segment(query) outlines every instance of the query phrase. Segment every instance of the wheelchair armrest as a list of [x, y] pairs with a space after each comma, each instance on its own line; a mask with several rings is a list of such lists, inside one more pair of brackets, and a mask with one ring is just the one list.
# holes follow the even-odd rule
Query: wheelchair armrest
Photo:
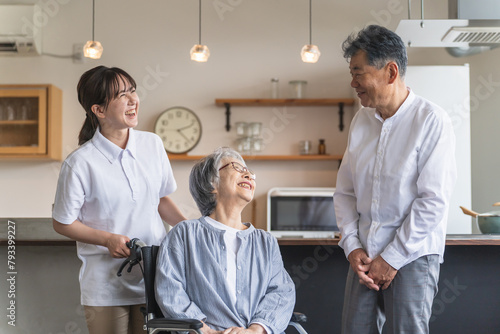
[[156, 318], [148, 320], [147, 325], [150, 328], [167, 328], [170, 330], [182, 331], [195, 330], [199, 329], [203, 327], [203, 323], [199, 320], [186, 318]]
[[305, 314], [297, 312], [293, 312], [292, 316], [290, 321], [298, 323], [303, 323], [307, 322], [307, 316]]

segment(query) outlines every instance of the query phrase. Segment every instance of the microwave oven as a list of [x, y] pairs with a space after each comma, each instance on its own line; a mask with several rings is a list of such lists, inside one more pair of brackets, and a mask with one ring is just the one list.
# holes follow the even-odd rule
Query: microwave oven
[[267, 230], [273, 235], [278, 238], [333, 238], [339, 236], [334, 207], [333, 196], [336, 188], [318, 187], [278, 187], [269, 190], [267, 196]]

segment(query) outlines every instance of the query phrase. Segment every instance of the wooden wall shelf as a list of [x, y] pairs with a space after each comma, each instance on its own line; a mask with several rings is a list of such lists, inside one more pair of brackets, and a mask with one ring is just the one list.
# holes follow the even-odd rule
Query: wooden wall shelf
[[231, 99], [219, 98], [214, 100], [217, 106], [224, 106], [226, 109], [226, 131], [230, 131], [231, 127], [230, 123], [231, 105], [236, 106], [339, 106], [339, 128], [342, 132], [344, 128], [343, 117], [344, 113], [343, 108], [346, 105], [354, 105], [354, 99], [350, 98], [328, 98], [294, 99]]
[[[342, 160], [342, 155], [242, 155], [243, 159], [246, 161], [338, 161]], [[170, 161], [195, 161], [205, 157], [201, 155], [169, 154], [168, 156]]]
[[228, 104], [236, 106], [336, 106], [340, 104], [349, 105], [354, 105], [354, 99], [350, 98], [339, 98], [335, 99], [331, 98], [311, 98], [309, 99], [216, 99], [215, 102], [217, 106], [225, 106], [225, 104]]
[[38, 123], [38, 121], [32, 120], [1, 120], [0, 123], [0, 125], [37, 125]]

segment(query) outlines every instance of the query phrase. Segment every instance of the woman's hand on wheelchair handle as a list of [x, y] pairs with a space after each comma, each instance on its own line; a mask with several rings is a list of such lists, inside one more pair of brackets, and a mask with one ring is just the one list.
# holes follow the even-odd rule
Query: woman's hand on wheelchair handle
[[127, 246], [126, 243], [131, 240], [127, 236], [116, 234], [110, 234], [109, 238], [107, 239], [106, 246], [108, 248], [109, 252], [113, 258], [125, 258], [129, 256], [130, 254], [130, 250]]

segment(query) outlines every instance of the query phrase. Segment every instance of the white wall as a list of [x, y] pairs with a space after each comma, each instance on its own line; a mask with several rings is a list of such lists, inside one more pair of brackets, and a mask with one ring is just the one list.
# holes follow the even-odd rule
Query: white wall
[[[303, 64], [299, 56], [300, 49], [308, 40], [308, 0], [204, 0], [202, 42], [210, 47], [212, 55], [206, 64], [194, 63], [189, 58], [188, 51], [198, 40], [198, 1], [176, 0], [135, 1], [131, 0], [96, 1], [96, 38], [104, 45], [104, 56], [99, 60], [75, 65], [71, 60], [45, 56], [25, 58], [0, 57], [0, 84], [52, 83], [63, 90], [63, 151], [65, 155], [77, 147], [77, 137], [84, 114], [76, 99], [76, 85], [80, 75], [86, 70], [99, 64], [122, 67], [135, 77], [142, 90], [139, 129], [152, 131], [156, 116], [168, 107], [180, 105], [194, 110], [203, 122], [203, 138], [192, 154], [207, 154], [218, 146], [231, 144], [236, 135], [224, 131], [224, 109], [214, 106], [214, 98], [266, 97], [271, 77], [279, 77], [283, 96], [287, 91], [287, 81], [297, 79], [307, 80], [309, 97], [350, 97], [348, 65], [341, 55], [340, 44], [349, 33], [369, 23], [379, 23], [395, 31], [399, 20], [407, 17], [407, 2], [395, 0], [352, 1], [326, 0], [313, 0], [313, 43], [319, 45], [322, 55], [317, 64]], [[409, 49], [410, 65], [460, 65], [469, 62], [471, 71], [472, 179], [473, 210], [483, 212], [491, 209], [491, 204], [500, 200], [498, 171], [499, 157], [498, 151], [500, 115], [498, 87], [500, 83], [499, 50], [459, 59], [451, 57], [442, 49], [421, 49]], [[61, 162], [20, 162], [0, 160], [0, 217], [49, 217]], [[83, 43], [91, 38], [91, 1], [63, 0], [39, 0], [46, 15], [43, 24], [43, 49], [45, 53], [70, 54], [74, 43]], [[337, 112], [335, 108], [288, 108], [287, 111], [297, 115], [270, 143], [264, 154], [293, 153], [298, 140], [326, 138], [328, 153], [342, 155], [347, 133], [337, 131]], [[252, 162], [250, 166], [258, 172], [257, 224], [265, 219], [265, 192], [273, 186], [335, 186], [337, 162]], [[66, 306], [70, 314], [52, 321], [29, 322], [29, 312], [16, 330], [11, 332], [65, 333], [64, 323], [83, 320], [73, 311], [79, 301], [55, 291], [43, 302], [38, 298], [39, 307], [55, 304]], [[187, 190], [187, 176], [192, 162], [174, 162], [174, 172], [180, 188], [173, 197], [189, 216], [197, 215]], [[273, 114], [273, 108], [234, 108], [233, 120], [257, 120], [269, 125]], [[426, 2], [426, 18], [447, 18], [447, 1]], [[23, 285], [25, 302], [33, 302], [34, 289]], [[73, 280], [76, 288], [76, 271], [60, 273], [62, 280]], [[219, 14], [215, 7], [223, 3], [229, 11]], [[63, 263], [75, 261], [74, 254], [67, 254]], [[419, 4], [414, 2], [413, 14], [419, 16]], [[3, 320], [0, 331], [5, 332]], [[2, 291], [0, 301], [5, 297]]]

